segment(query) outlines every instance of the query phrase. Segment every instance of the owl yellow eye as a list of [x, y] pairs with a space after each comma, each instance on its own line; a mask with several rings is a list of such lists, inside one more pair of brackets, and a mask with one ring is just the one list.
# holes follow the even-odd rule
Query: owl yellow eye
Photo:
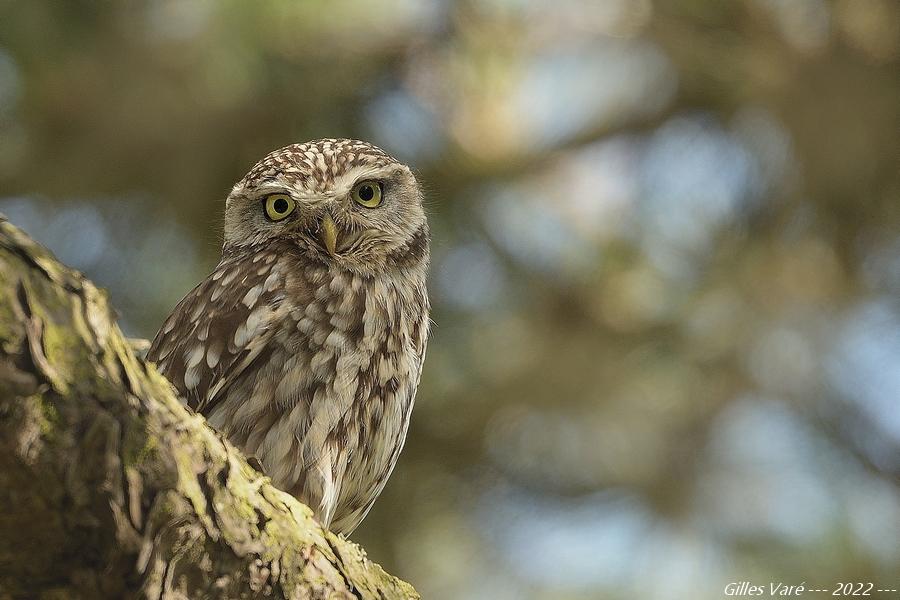
[[382, 189], [381, 184], [375, 181], [364, 181], [357, 184], [352, 191], [352, 197], [355, 202], [360, 205], [369, 208], [374, 208], [380, 205], [382, 201]]
[[283, 219], [290, 215], [294, 210], [296, 206], [295, 201], [289, 196], [285, 194], [273, 194], [266, 197], [264, 203], [265, 212], [268, 218], [273, 221], [278, 221]]

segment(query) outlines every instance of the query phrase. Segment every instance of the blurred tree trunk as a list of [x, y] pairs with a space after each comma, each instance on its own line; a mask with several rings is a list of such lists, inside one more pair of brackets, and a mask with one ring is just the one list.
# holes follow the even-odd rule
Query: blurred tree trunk
[[3, 219], [0, 223], [0, 600], [11, 598], [418, 598], [414, 589], [367, 560], [362, 549], [319, 528], [308, 508], [269, 484], [196, 415], [189, 414], [176, 399], [167, 381], [132, 353], [116, 324], [105, 294], [77, 273], [62, 266], [45, 250]]

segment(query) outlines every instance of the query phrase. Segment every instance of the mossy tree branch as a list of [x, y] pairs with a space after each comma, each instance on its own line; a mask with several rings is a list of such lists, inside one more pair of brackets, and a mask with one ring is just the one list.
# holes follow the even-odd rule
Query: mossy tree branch
[[308, 508], [272, 486], [198, 417], [184, 409], [163, 377], [133, 354], [115, 322], [105, 294], [4, 220], [0, 224], [0, 598], [419, 598], [414, 589], [367, 560], [361, 548], [321, 529]]

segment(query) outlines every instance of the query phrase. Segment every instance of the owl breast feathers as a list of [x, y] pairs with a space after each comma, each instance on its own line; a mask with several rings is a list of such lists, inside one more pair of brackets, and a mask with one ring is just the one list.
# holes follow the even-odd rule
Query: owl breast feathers
[[224, 251], [217, 268], [178, 304], [153, 341], [148, 357], [175, 386], [184, 400], [249, 456], [257, 457], [274, 484], [310, 506], [323, 526], [348, 535], [361, 522], [385, 484], [403, 447], [424, 358], [429, 326], [429, 306], [425, 283], [430, 239], [419, 187], [409, 169], [369, 143], [347, 140], [324, 140], [283, 148], [265, 157], [234, 187], [226, 202]]

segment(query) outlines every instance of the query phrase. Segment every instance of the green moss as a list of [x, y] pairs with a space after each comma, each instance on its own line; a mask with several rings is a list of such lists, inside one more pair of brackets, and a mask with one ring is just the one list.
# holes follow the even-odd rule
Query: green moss
[[41, 427], [41, 431], [43, 435], [48, 437], [53, 435], [58, 431], [61, 421], [60, 415], [56, 405], [45, 396], [41, 395], [38, 400], [41, 411], [42, 418]]
[[[12, 311], [11, 303], [5, 297], [0, 303], [0, 341], [7, 352], [14, 352], [22, 338], [22, 328], [19, 323], [19, 319]], [[10, 345], [11, 341], [16, 345]]]
[[[220, 437], [207, 428], [202, 418], [188, 413], [172, 393], [171, 385], [153, 368], [146, 370], [131, 352], [111, 318], [105, 295], [53, 260], [8, 224], [0, 224], [0, 346], [11, 354], [28, 352], [18, 294], [25, 293], [31, 314], [42, 324], [40, 346], [47, 363], [40, 365], [55, 390], [16, 401], [32, 440], [39, 435], [59, 446], [71, 419], [96, 405], [104, 410], [93, 413], [95, 425], [81, 443], [93, 450], [106, 450], [111, 426], [118, 424], [123, 432], [119, 453], [127, 474], [133, 469], [151, 476], [142, 479], [147, 489], [157, 489], [147, 526], [164, 532], [175, 524], [199, 522], [209, 534], [206, 540], [191, 535], [179, 537], [174, 550], [188, 562], [198, 562], [211, 542], [231, 546], [239, 563], [247, 552], [262, 552], [266, 561], [282, 561], [282, 582], [288, 582], [287, 589], [342, 589], [346, 577], [327, 566], [331, 556], [330, 543], [340, 547], [347, 576], [360, 582], [359, 589], [368, 590], [375, 586], [391, 591], [412, 590], [361, 559], [360, 551], [336, 538], [324, 539], [322, 530], [313, 522], [310, 510], [288, 495], [271, 487], [219, 441]], [[231, 468], [224, 487], [218, 475], [227, 463]], [[214, 502], [218, 524], [214, 522], [208, 502]], [[22, 253], [34, 253], [31, 263], [21, 258]], [[173, 459], [178, 480], [170, 475]], [[14, 245], [22, 247], [17, 251], [7, 250]]]
[[178, 473], [178, 482], [177, 489], [190, 503], [197, 517], [208, 531], [215, 527], [210, 516], [207, 512], [206, 500], [197, 478], [193, 456], [187, 451], [176, 449], [173, 454]]
[[63, 424], [58, 410], [55, 404], [43, 394], [35, 394], [17, 400], [20, 404], [20, 408], [23, 412], [22, 419], [23, 426], [27, 422], [29, 430], [37, 429], [44, 440], [50, 443], [54, 442]]
[[157, 438], [148, 434], [143, 427], [131, 426], [126, 428], [122, 443], [121, 455], [123, 462], [123, 466], [139, 468], [141, 465], [154, 462], [158, 453], [159, 443]]
[[[71, 357], [76, 351], [79, 341], [74, 334], [64, 326], [45, 322], [42, 341], [44, 353], [48, 361], [61, 375], [71, 373], [71, 369], [76, 369], [79, 361], [73, 361]], [[73, 378], [77, 378], [79, 374], [72, 372]]]

